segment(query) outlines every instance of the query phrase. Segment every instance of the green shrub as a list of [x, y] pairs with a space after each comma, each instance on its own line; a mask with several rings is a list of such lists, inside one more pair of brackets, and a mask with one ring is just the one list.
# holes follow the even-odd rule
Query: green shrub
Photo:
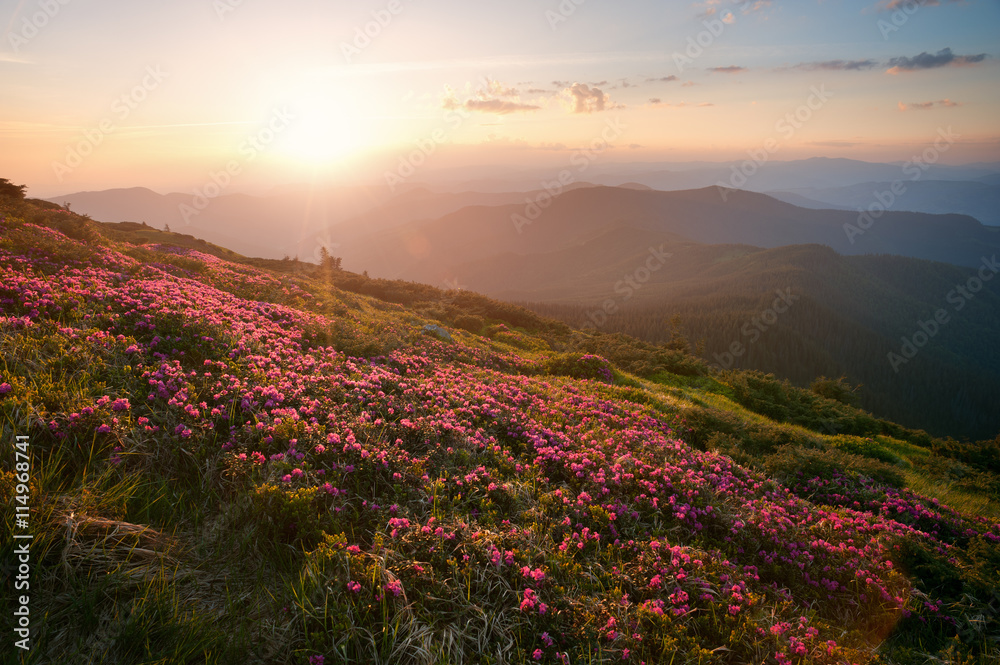
[[814, 379], [810, 386], [810, 390], [819, 396], [853, 406], [858, 402], [857, 393], [859, 387], [855, 387], [846, 382], [845, 377], [841, 377], [838, 379], [831, 379], [824, 376]]
[[266, 484], [257, 488], [254, 497], [252, 512], [262, 531], [274, 542], [289, 544], [301, 543], [308, 547], [314, 547], [322, 540], [319, 516], [318, 491], [316, 487], [302, 488], [295, 490], [290, 490], [271, 484]]
[[902, 461], [898, 456], [885, 449], [874, 440], [869, 438], [863, 439], [859, 437], [847, 435], [836, 435], [828, 442], [835, 448], [851, 454], [881, 461], [890, 464], [897, 464]]
[[561, 353], [544, 360], [543, 366], [546, 372], [552, 375], [570, 376], [576, 378], [599, 380], [608, 383], [613, 382], [613, 374], [610, 365], [607, 360], [599, 356], [579, 353]]
[[831, 479], [838, 475], [845, 475], [852, 479], [862, 474], [880, 484], [901, 488], [905, 486], [905, 478], [899, 470], [888, 464], [872, 459], [855, 455], [836, 449], [824, 449], [807, 448], [796, 445], [785, 445], [764, 460], [764, 466], [770, 475], [780, 481], [795, 481], [801, 476], [807, 478], [818, 477], [824, 479]]
[[459, 315], [454, 322], [454, 326], [456, 327], [477, 335], [482, 331], [484, 324], [482, 318], [474, 315]]

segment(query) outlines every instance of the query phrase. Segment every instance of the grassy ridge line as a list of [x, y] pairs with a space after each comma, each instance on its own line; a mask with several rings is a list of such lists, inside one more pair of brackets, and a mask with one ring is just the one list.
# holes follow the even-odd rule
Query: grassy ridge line
[[[130, 273], [130, 280], [98, 275], [76, 294], [64, 288], [52, 304], [30, 294], [38, 324], [4, 327], [5, 429], [30, 425], [34, 439], [46, 444], [38, 519], [46, 525], [50, 570], [50, 653], [88, 658], [106, 646], [120, 663], [156, 656], [186, 663], [207, 649], [213, 662], [233, 662], [248, 650], [263, 662], [304, 662], [309, 655], [351, 661], [473, 662], [473, 654], [498, 662], [570, 657], [658, 662], [667, 653], [695, 662], [864, 661], [895, 625], [885, 651], [899, 660], [948, 649], [950, 636], [982, 627], [967, 620], [990, 605], [954, 608], [947, 593], [982, 592], [994, 527], [906, 492], [895, 472], [930, 451], [891, 437], [828, 436], [745, 411], [731, 400], [740, 386], [698, 375], [658, 373], [655, 382], [623, 374], [597, 357], [552, 354], [553, 340], [491, 324], [493, 340], [462, 333], [457, 344], [440, 344], [417, 334], [424, 320], [406, 311], [331, 289], [315, 278], [282, 276], [212, 260], [209, 256], [80, 243], [8, 222], [0, 247], [34, 264], [10, 275], [55, 275], [71, 260]], [[868, 543], [860, 556], [877, 570], [872, 586], [900, 593], [910, 584], [946, 609], [931, 611], [910, 595], [902, 614], [865, 604], [850, 578], [825, 577], [828, 608], [797, 569], [799, 539], [808, 532], [837, 547], [808, 545], [832, 563], [841, 559], [831, 520]], [[222, 301], [251, 335], [232, 335], [232, 322], [205, 322], [197, 298], [178, 306], [177, 300], [203, 283], [255, 298]], [[881, 565], [893, 554], [870, 536], [873, 524], [885, 534], [912, 534], [897, 561], [916, 563], [952, 584], [944, 592], [911, 571], [909, 584]], [[824, 502], [804, 503], [762, 476], [680, 443], [672, 432], [782, 477], [795, 494]], [[345, 349], [379, 333], [371, 362], [316, 346], [320, 334]], [[135, 314], [116, 298], [124, 294], [171, 297]], [[55, 571], [69, 568], [75, 587], [69, 595], [56, 593]], [[989, 658], [989, 621], [968, 654]], [[778, 514], [796, 515], [794, 523], [771, 532]], [[301, 312], [345, 312], [331, 323]], [[247, 615], [240, 608], [249, 598], [264, 611]], [[670, 497], [682, 501], [683, 510], [660, 508]], [[74, 627], [82, 617], [94, 640]], [[88, 302], [93, 285], [108, 292]], [[754, 408], [786, 408], [779, 399]], [[607, 473], [618, 474], [621, 485], [607, 485]], [[818, 473], [799, 483], [802, 469]], [[593, 500], [606, 487], [611, 498]]]

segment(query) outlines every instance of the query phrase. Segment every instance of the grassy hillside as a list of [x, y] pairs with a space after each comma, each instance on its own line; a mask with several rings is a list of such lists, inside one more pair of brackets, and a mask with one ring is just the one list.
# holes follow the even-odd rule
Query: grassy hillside
[[134, 226], [101, 225], [62, 211], [12, 199], [0, 204], [0, 422], [5, 442], [29, 436], [30, 469], [17, 468], [13, 451], [0, 458], [0, 496], [7, 507], [27, 493], [32, 510], [27, 531], [5, 509], [0, 544], [5, 599], [15, 597], [14, 534], [31, 533], [31, 650], [0, 649], [7, 663], [852, 663], [997, 662], [1000, 606], [1000, 443], [962, 444], [900, 427], [852, 407], [845, 386], [826, 380], [807, 392], [755, 372], [716, 373], [676, 348], [646, 344], [620, 335], [580, 334], [524, 310], [478, 297], [286, 261], [254, 262], [207, 244]]

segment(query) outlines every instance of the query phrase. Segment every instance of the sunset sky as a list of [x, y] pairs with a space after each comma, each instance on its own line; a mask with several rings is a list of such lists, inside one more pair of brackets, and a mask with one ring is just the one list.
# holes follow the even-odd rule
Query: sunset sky
[[422, 148], [426, 173], [475, 165], [532, 166], [562, 163], [600, 137], [611, 122], [622, 128], [603, 158], [611, 162], [635, 162], [743, 159], [771, 138], [780, 146], [773, 159], [825, 156], [881, 161], [904, 160], [932, 143], [939, 129], [950, 127], [961, 139], [942, 159], [950, 163], [1000, 160], [1000, 3], [993, 0], [948, 1], [831, 0], [675, 3], [647, 0], [519, 0], [460, 2], [433, 0], [367, 0], [348, 3], [313, 0], [179, 0], [169, 3], [4, 0], [0, 17], [0, 176], [28, 184], [32, 196], [52, 196], [81, 190], [143, 185], [162, 192], [187, 190], [234, 164], [233, 190], [317, 178], [376, 178]]

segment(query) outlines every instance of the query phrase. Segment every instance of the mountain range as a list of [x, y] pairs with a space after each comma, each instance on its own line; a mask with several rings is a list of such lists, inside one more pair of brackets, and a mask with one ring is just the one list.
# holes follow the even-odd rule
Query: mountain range
[[[424, 283], [456, 291], [467, 290], [518, 303], [573, 325], [622, 332], [655, 343], [669, 343], [677, 334], [691, 340], [705, 359], [719, 366], [764, 370], [805, 385], [817, 375], [841, 376], [862, 387], [861, 404], [872, 411], [939, 434], [982, 438], [1000, 430], [1000, 417], [991, 406], [1000, 402], [1000, 370], [993, 350], [1000, 345], [1000, 281], [985, 280], [975, 294], [955, 295], [981, 271], [991, 279], [1000, 244], [1000, 231], [968, 215], [907, 212], [886, 200], [887, 213], [822, 209], [816, 199], [842, 200], [849, 209], [867, 192], [892, 192], [894, 181], [867, 181], [839, 187], [789, 189], [775, 196], [713, 185], [692, 190], [658, 191], [638, 177], [611, 187], [580, 180], [558, 190], [441, 192], [415, 184], [393, 196], [378, 188], [337, 188], [315, 194], [304, 188], [284, 188], [262, 196], [223, 194], [204, 208], [190, 226], [175, 226], [179, 205], [191, 203], [188, 195], [162, 195], [139, 189], [66, 196], [72, 208], [110, 221], [174, 219], [170, 228], [261, 257], [295, 256], [318, 263], [324, 250], [340, 259], [340, 268], [377, 277]], [[913, 182], [896, 200], [937, 188], [939, 202], [954, 192], [994, 187], [957, 178], [988, 178], [986, 165], [962, 169], [936, 168], [956, 179]], [[834, 184], [886, 174], [899, 165], [857, 165], [835, 160], [806, 160], [799, 170], [823, 172]], [[796, 304], [764, 324], [777, 294], [787, 293]], [[927, 341], [920, 337], [923, 326], [941, 311], [947, 319]], [[774, 163], [773, 174], [794, 169]], [[921, 349], [911, 349], [915, 335]]]

